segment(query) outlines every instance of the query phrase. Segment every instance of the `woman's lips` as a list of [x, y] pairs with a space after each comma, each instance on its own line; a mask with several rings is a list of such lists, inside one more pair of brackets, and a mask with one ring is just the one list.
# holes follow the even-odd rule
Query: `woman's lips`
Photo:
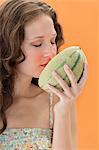
[[47, 62], [44, 64], [39, 65], [45, 67], [49, 62], [50, 61]]
[[45, 67], [49, 62], [51, 59], [52, 58], [49, 58], [45, 61], [46, 62], [40, 65], [41, 66]]
[[39, 66], [44, 67], [48, 64], [43, 64], [45, 65], [41, 65]]

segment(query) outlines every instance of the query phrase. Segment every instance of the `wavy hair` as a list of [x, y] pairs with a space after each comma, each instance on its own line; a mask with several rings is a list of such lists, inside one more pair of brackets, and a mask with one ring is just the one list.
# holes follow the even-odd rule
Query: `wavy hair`
[[[58, 50], [60, 46], [64, 43], [63, 32], [61, 26], [58, 22], [57, 15], [54, 9], [48, 4], [44, 2], [37, 0], [6, 0], [0, 7], [0, 120], [2, 121], [3, 125], [1, 129], [0, 128], [0, 133], [1, 133], [6, 129], [7, 125], [7, 123], [6, 110], [12, 105], [13, 101], [13, 93], [12, 95], [14, 88], [14, 81], [16, 73], [16, 65], [24, 61], [25, 60], [25, 56], [20, 48], [22, 43], [24, 39], [24, 27], [27, 22], [36, 17], [42, 14], [45, 14], [51, 17], [53, 21], [55, 30], [56, 30], [57, 34], [56, 40], [57, 50]], [[33, 78], [32, 83], [38, 86], [38, 79]]]

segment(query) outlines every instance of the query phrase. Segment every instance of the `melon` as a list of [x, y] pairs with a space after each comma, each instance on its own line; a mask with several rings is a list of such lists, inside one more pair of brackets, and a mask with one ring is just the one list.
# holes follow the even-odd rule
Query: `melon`
[[69, 87], [71, 86], [70, 80], [69, 79], [64, 70], [64, 65], [67, 64], [73, 72], [77, 79], [77, 82], [79, 82], [83, 73], [84, 68], [84, 64], [86, 60], [86, 57], [82, 49], [78, 46], [72, 46], [68, 47], [64, 49], [60, 52], [54, 57], [51, 60], [46, 66], [41, 73], [39, 77], [38, 83], [39, 87], [47, 92], [49, 92], [48, 84], [50, 84], [57, 88], [57, 89], [62, 90], [62, 88], [58, 82], [52, 75], [52, 73], [55, 69], [57, 71], [60, 76], [61, 76], [63, 80], [65, 80]]

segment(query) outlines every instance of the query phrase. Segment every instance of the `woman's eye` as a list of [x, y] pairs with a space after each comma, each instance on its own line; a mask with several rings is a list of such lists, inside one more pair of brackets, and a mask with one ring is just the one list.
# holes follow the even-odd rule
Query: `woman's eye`
[[34, 45], [32, 46], [39, 47], [43, 44], [37, 44], [39, 45]]
[[55, 42], [51, 42], [52, 45], [57, 43]]
[[[42, 43], [38, 44], [34, 43], [36, 44], [32, 44], [32, 46], [37, 47], [43, 46], [42, 45]], [[57, 43], [54, 41], [50, 43], [53, 45]]]
[[53, 38], [51, 41], [52, 46], [53, 45], [56, 44], [56, 38]]

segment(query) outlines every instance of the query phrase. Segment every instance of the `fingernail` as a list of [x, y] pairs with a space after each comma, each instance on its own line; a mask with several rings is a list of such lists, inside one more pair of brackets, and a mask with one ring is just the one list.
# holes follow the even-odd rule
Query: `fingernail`
[[67, 63], [66, 65], [65, 63], [64, 68], [66, 68], [67, 70], [68, 66]]
[[63, 65], [67, 67], [67, 64], [65, 64]]

